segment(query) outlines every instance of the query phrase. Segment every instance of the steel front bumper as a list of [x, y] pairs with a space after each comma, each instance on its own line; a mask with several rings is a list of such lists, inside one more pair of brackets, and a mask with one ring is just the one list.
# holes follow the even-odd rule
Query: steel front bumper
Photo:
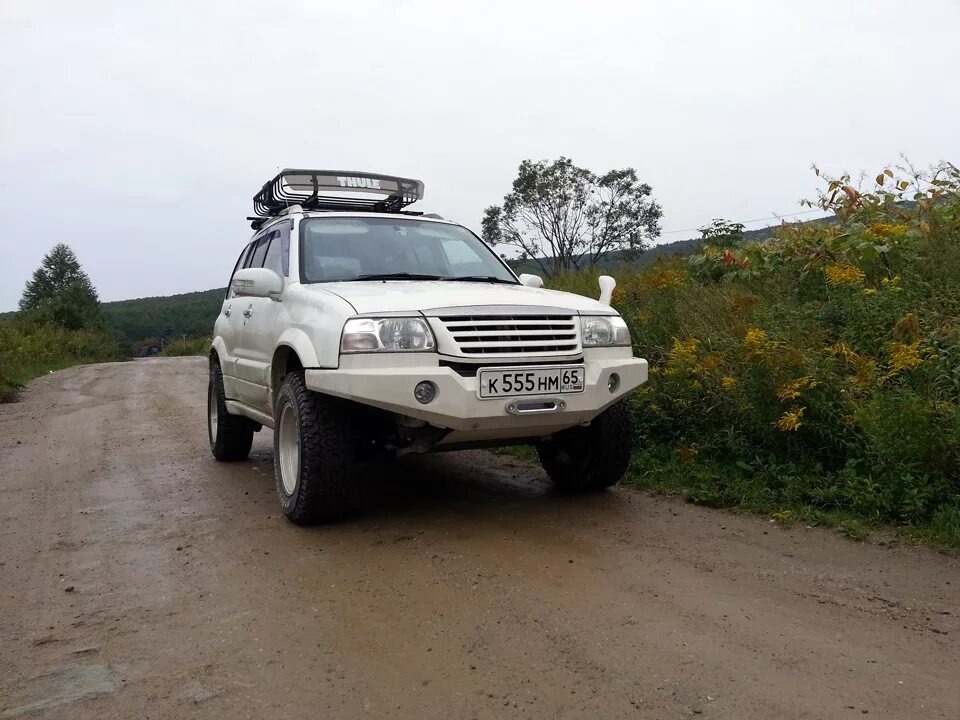
[[[312, 369], [305, 372], [306, 384], [311, 390], [348, 399], [457, 431], [453, 435], [454, 441], [542, 435], [588, 422], [609, 406], [648, 380], [648, 364], [645, 360], [632, 357], [630, 348], [598, 348], [584, 351], [586, 381], [584, 392], [521, 398], [526, 401], [545, 401], [548, 410], [515, 415], [517, 398], [478, 399], [477, 378], [462, 376], [449, 367], [441, 367], [436, 353], [387, 353], [342, 356], [339, 369]], [[436, 397], [428, 404], [420, 404], [413, 395], [415, 384], [425, 380], [432, 381], [439, 388]], [[619, 385], [613, 393], [607, 386], [612, 372], [619, 376]], [[549, 409], [550, 400], [555, 401], [555, 408]], [[507, 408], [514, 404], [513, 413]]]

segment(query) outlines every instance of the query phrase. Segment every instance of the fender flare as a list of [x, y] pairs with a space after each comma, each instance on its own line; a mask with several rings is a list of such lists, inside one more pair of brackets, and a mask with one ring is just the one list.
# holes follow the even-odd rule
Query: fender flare
[[212, 341], [208, 353], [211, 357], [215, 353], [221, 364], [228, 358], [226, 350], [225, 344], [221, 337], [217, 336]]
[[288, 328], [281, 335], [278, 340], [274, 349], [274, 357], [279, 348], [284, 346], [289, 348], [295, 352], [304, 368], [316, 368], [321, 367], [316, 351], [313, 344], [307, 335], [303, 330], [296, 328]]

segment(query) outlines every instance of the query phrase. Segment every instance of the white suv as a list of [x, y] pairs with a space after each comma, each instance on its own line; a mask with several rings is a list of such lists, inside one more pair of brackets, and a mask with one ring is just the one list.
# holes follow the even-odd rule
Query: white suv
[[402, 210], [423, 195], [423, 183], [410, 179], [356, 172], [283, 170], [255, 196], [254, 236], [238, 259], [215, 328], [210, 353], [208, 420], [210, 446], [217, 461], [247, 458], [255, 430], [273, 427], [276, 488], [284, 514], [297, 524], [333, 519], [344, 514], [350, 477], [357, 463], [378, 454], [400, 454], [533, 443], [547, 473], [558, 488], [568, 491], [599, 491], [618, 481], [628, 465], [632, 435], [627, 395], [647, 379], [647, 361], [633, 357], [628, 327], [608, 303], [613, 279], [601, 278], [601, 301], [543, 288], [539, 276], [516, 274], [489, 246], [467, 228], [436, 216]]

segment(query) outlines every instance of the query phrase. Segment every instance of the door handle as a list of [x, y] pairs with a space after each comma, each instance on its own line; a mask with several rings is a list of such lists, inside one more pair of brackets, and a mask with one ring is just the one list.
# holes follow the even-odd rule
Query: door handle
[[244, 310], [242, 314], [246, 318], [250, 318], [252, 315], [252, 308], [248, 308]]
[[227, 317], [229, 317], [231, 315], [231, 311], [230, 307], [227, 307], [223, 312], [223, 314]]

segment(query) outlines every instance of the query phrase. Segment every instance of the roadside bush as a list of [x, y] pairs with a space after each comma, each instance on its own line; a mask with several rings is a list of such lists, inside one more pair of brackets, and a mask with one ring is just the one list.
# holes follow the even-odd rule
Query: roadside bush
[[[852, 187], [849, 177], [827, 179], [816, 205], [834, 213], [833, 220], [781, 225], [771, 240], [745, 243], [729, 233], [704, 232], [705, 242], [693, 256], [660, 261], [637, 272], [620, 271], [612, 302], [629, 323], [637, 354], [650, 360], [650, 381], [634, 396], [638, 447], [633, 476], [642, 484], [677, 491], [700, 502], [777, 513], [789, 508], [794, 517], [830, 514], [844, 523], [851, 513], [861, 520], [938, 528], [938, 542], [960, 544], [960, 533], [952, 534], [960, 495], [960, 170], [948, 163], [925, 174], [914, 172], [904, 179], [885, 169], [869, 192]], [[595, 296], [595, 274], [553, 277], [549, 286]]]
[[211, 340], [209, 337], [201, 338], [181, 340], [176, 340], [168, 342], [164, 345], [161, 355], [169, 357], [174, 356], [206, 356], [209, 351]]
[[9, 401], [15, 399], [17, 391], [25, 382], [44, 373], [78, 364], [109, 361], [123, 359], [125, 354], [116, 338], [108, 333], [97, 330], [71, 330], [56, 326], [37, 313], [21, 312], [11, 319], [0, 321], [0, 400]]

